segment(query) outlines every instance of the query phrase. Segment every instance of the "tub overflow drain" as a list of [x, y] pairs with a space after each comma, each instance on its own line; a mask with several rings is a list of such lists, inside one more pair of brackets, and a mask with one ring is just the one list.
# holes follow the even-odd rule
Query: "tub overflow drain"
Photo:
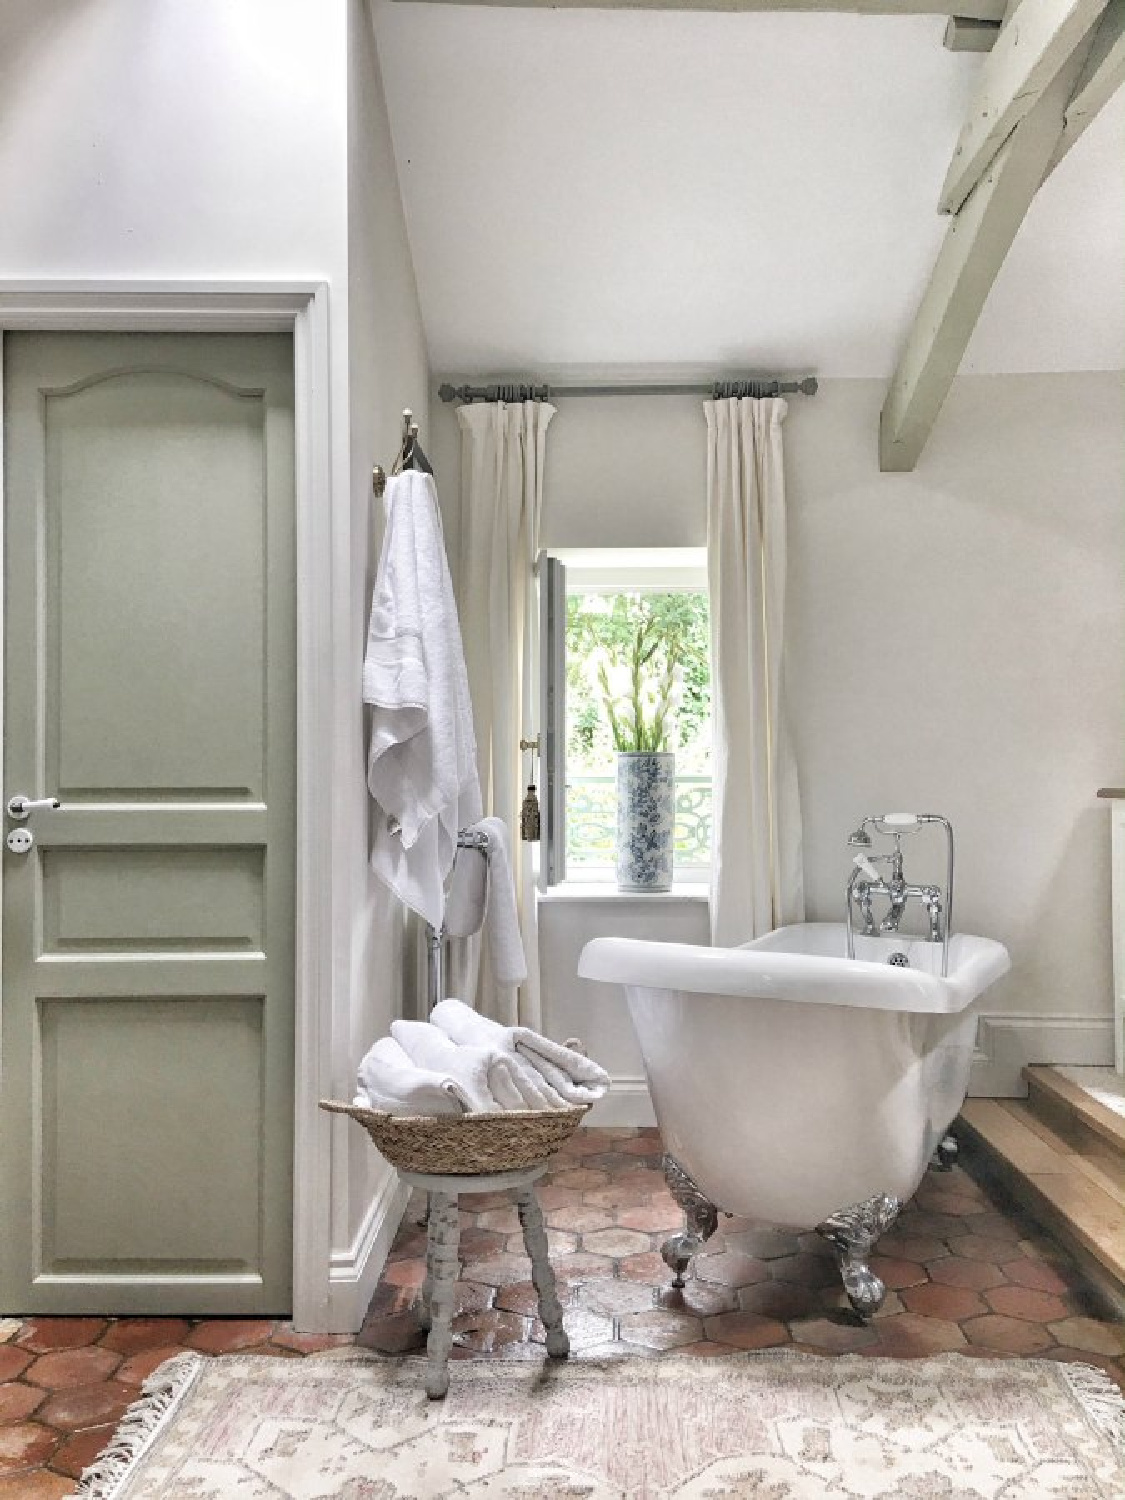
[[889, 957], [888, 962], [891, 966], [902, 967], [910, 967], [909, 959], [905, 952], [900, 950], [892, 953]]

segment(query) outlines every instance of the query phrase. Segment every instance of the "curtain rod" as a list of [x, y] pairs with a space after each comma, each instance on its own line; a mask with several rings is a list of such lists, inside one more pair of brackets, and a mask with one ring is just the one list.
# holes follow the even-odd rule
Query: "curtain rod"
[[816, 395], [819, 383], [814, 376], [797, 381], [783, 381], [777, 378], [716, 381], [704, 384], [643, 384], [558, 386], [523, 384], [503, 384], [480, 386], [441, 384], [438, 394], [443, 402], [550, 400], [559, 396], [590, 397], [619, 396], [648, 396], [705, 394], [716, 400], [743, 397], [757, 398], [787, 394]]

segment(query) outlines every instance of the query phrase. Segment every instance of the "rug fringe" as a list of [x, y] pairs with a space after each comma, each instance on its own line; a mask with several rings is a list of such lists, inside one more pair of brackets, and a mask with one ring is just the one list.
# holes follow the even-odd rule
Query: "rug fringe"
[[111, 1500], [135, 1463], [155, 1439], [162, 1427], [178, 1407], [206, 1362], [206, 1357], [189, 1351], [166, 1360], [142, 1383], [142, 1397], [128, 1407], [110, 1443], [94, 1463], [82, 1472], [73, 1500]]
[[1125, 1397], [1113, 1379], [1100, 1368], [1080, 1363], [1060, 1362], [1060, 1366], [1073, 1394], [1094, 1425], [1114, 1441], [1120, 1448], [1125, 1449]]

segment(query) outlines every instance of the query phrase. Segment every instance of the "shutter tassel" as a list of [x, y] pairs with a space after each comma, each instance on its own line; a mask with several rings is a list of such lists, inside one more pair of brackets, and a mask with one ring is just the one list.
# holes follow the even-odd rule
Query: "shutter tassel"
[[520, 823], [521, 839], [525, 842], [539, 842], [541, 835], [541, 818], [540, 807], [535, 784], [530, 782], [521, 806]]
[[[521, 805], [520, 822], [520, 839], [525, 842], [539, 842], [541, 837], [541, 821], [540, 806], [535, 783], [531, 781], [528, 785], [526, 794]], [[534, 739], [521, 738], [519, 742], [520, 751], [538, 755], [540, 748], [540, 738], [537, 734]]]

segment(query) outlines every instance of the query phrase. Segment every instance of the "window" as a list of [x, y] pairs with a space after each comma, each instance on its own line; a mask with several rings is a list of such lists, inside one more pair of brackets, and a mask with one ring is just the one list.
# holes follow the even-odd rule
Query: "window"
[[544, 636], [547, 666], [545, 714], [546, 881], [612, 882], [615, 872], [616, 812], [616, 751], [620, 748], [660, 748], [676, 752], [675, 882], [706, 880], [711, 848], [711, 712], [708, 603], [705, 556], [700, 548], [560, 553], [552, 557], [545, 572]]

